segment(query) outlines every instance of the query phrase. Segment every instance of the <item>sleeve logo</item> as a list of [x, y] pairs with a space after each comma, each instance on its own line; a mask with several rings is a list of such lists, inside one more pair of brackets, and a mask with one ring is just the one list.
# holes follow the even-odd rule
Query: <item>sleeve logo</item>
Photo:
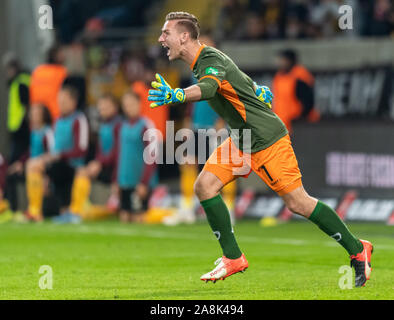
[[217, 76], [219, 72], [218, 71], [218, 70], [212, 67], [207, 67], [205, 71], [206, 75], [210, 75], [211, 74]]

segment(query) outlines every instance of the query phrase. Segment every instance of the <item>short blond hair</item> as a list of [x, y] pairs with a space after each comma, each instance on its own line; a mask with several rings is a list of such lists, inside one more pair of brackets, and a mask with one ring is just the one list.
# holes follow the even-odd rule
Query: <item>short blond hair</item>
[[179, 11], [177, 12], [172, 12], [168, 13], [165, 20], [167, 21], [174, 20], [179, 20], [176, 25], [183, 27], [188, 32], [189, 32], [191, 38], [194, 39], [198, 39], [198, 38], [200, 34], [200, 28], [198, 20], [194, 15], [187, 12]]

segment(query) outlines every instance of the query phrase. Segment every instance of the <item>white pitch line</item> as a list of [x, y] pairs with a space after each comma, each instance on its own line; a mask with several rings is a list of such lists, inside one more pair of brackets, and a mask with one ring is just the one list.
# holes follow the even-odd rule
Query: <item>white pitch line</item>
[[[210, 236], [208, 232], [203, 234], [193, 233], [174, 233], [173, 229], [169, 228], [168, 232], [164, 231], [139, 230], [122, 228], [117, 227], [113, 228], [82, 225], [76, 225], [69, 229], [60, 229], [59, 226], [53, 225], [48, 228], [51, 232], [96, 234], [103, 235], [109, 235], [131, 237], [143, 237], [163, 239], [184, 239], [210, 241], [215, 240], [214, 236]], [[310, 244], [312, 241], [303, 239], [285, 238], [262, 238], [250, 236], [244, 236], [238, 236], [239, 242], [258, 243], [270, 243], [276, 245], [286, 245], [301, 246]], [[335, 247], [339, 245], [334, 241], [319, 241], [314, 240], [313, 243], [323, 245], [327, 247]], [[381, 250], [394, 250], [394, 245], [388, 245], [382, 244], [380, 245], [374, 245], [375, 248]]]
[[[170, 239], [182, 239], [203, 240], [210, 241], [216, 238], [208, 232], [203, 234], [191, 233], [175, 233], [169, 228], [169, 232], [163, 231], [154, 231], [146, 230], [148, 231], [126, 229], [122, 228], [116, 228], [94, 227], [84, 225], [80, 225], [73, 229], [59, 229], [55, 225], [48, 230], [55, 232], [74, 233], [96, 234], [103, 235], [110, 235], [132, 237], [138, 236], [163, 239], [165, 238]], [[308, 243], [305, 240], [277, 238], [272, 238], [267, 241], [277, 244], [302, 245]], [[263, 243], [262, 239], [258, 237], [244, 236], [239, 236], [240, 242]]]

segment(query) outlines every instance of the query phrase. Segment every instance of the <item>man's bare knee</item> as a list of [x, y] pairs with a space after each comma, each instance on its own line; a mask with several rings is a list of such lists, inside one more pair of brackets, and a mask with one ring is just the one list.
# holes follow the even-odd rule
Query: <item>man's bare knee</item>
[[286, 206], [287, 206], [289, 210], [296, 214], [302, 215], [305, 216], [303, 206], [301, 202], [301, 201], [293, 199], [286, 202]]
[[200, 201], [206, 200], [211, 198], [217, 195], [222, 187], [223, 187], [223, 183], [216, 176], [209, 172], [203, 172], [205, 171], [201, 172], [196, 181], [194, 185], [194, 190], [196, 194]]
[[200, 200], [207, 198], [209, 198], [210, 190], [209, 191], [209, 186], [204, 178], [197, 178], [194, 185], [194, 190], [197, 196]]
[[309, 218], [315, 207], [318, 200], [312, 197], [307, 194], [303, 187], [301, 187], [282, 197], [288, 209], [294, 213]]

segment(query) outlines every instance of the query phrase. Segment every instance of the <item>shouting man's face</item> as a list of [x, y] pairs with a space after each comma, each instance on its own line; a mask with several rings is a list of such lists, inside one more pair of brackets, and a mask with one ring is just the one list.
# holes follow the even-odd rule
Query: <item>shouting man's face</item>
[[166, 21], [162, 28], [162, 32], [158, 40], [158, 41], [163, 47], [167, 49], [167, 55], [170, 61], [177, 59], [180, 57], [181, 50], [184, 42], [185, 32], [181, 30], [177, 26], [177, 20], [169, 20], [171, 21]]

